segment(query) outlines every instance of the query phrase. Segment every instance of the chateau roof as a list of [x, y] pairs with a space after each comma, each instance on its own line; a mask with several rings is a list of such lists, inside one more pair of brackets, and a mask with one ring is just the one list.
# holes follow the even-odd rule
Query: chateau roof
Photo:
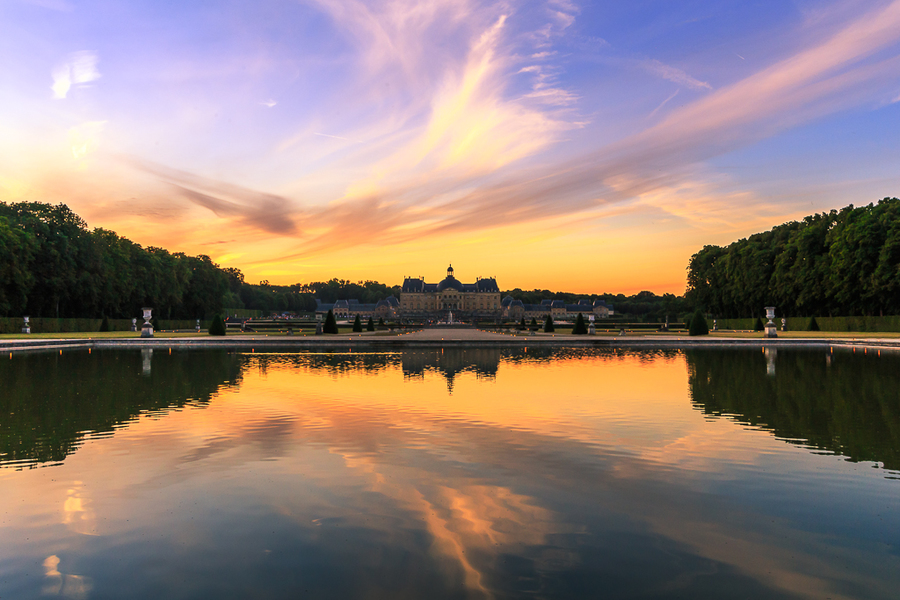
[[495, 278], [484, 278], [478, 279], [475, 283], [467, 284], [462, 283], [451, 275], [447, 277], [438, 284], [429, 283], [425, 283], [423, 279], [417, 278], [405, 278], [401, 290], [402, 293], [417, 293], [438, 292], [447, 289], [453, 289], [461, 292], [476, 293], [499, 293], [500, 291]]

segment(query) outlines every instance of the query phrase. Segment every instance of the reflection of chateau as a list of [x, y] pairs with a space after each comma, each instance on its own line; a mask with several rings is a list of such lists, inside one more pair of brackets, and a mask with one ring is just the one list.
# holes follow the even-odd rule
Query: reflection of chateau
[[439, 283], [426, 283], [423, 278], [406, 278], [403, 283], [400, 301], [400, 311], [404, 317], [435, 318], [442, 318], [452, 311], [455, 316], [466, 318], [488, 318], [495, 319], [501, 315], [500, 291], [495, 278], [477, 278], [475, 283], [463, 284], [455, 278], [452, 266], [447, 269], [447, 276]]
[[411, 379], [424, 378], [425, 371], [432, 370], [441, 373], [447, 380], [448, 390], [452, 393], [454, 380], [457, 375], [464, 372], [474, 372], [478, 378], [493, 379], [496, 375], [501, 358], [501, 350], [497, 348], [471, 348], [469, 349], [427, 349], [412, 351], [407, 351], [402, 354], [402, 367], [404, 376]]

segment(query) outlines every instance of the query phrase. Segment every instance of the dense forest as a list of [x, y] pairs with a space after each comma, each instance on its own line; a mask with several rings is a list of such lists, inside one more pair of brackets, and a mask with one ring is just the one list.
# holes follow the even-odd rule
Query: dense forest
[[776, 306], [780, 314], [794, 316], [870, 315], [900, 315], [900, 199], [886, 198], [875, 204], [856, 208], [852, 206], [806, 217], [801, 222], [790, 222], [733, 243], [726, 247], [706, 246], [692, 257], [688, 269], [688, 286], [686, 296], [688, 303], [721, 317], [742, 317], [759, 315], [767, 305]]
[[246, 283], [240, 270], [220, 267], [207, 256], [191, 256], [157, 247], [144, 247], [103, 228], [89, 230], [86, 222], [66, 206], [31, 202], [8, 204], [0, 202], [0, 316], [69, 317], [93, 317], [130, 318], [138, 315], [142, 306], [155, 307], [154, 315], [168, 319], [207, 318], [225, 308], [246, 308], [270, 312], [314, 310], [316, 296], [324, 301], [352, 298], [365, 302], [374, 302], [400, 290], [374, 282], [353, 283], [339, 279], [288, 286], [273, 286], [264, 281], [257, 285]]

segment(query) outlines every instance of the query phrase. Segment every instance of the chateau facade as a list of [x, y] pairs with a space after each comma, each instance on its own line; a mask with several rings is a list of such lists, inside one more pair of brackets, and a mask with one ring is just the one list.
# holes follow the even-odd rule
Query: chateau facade
[[474, 283], [463, 284], [456, 279], [452, 265], [447, 269], [447, 276], [440, 283], [426, 283], [423, 278], [405, 278], [403, 284], [400, 297], [400, 312], [403, 317], [420, 318], [445, 318], [452, 310], [454, 317], [467, 318], [485, 318], [496, 319], [501, 316], [500, 290], [494, 278], [477, 278]]

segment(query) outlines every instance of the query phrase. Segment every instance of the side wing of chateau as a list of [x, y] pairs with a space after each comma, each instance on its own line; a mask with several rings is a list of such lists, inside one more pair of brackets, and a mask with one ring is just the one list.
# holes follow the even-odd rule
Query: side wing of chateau
[[452, 265], [447, 269], [447, 276], [440, 283], [426, 283], [423, 278], [404, 278], [400, 300], [400, 312], [404, 317], [421, 318], [442, 318], [452, 311], [454, 315], [463, 318], [495, 319], [501, 317], [501, 306], [500, 291], [495, 278], [477, 278], [474, 283], [462, 283], [456, 279]]

